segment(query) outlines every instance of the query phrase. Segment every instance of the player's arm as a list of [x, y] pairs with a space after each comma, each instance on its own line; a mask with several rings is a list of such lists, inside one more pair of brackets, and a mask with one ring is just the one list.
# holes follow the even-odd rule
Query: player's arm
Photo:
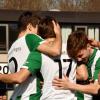
[[94, 82], [96, 83], [92, 83], [87, 85], [83, 85], [72, 83], [68, 84], [70, 85], [68, 89], [73, 90], [80, 91], [84, 93], [93, 94], [98, 94], [98, 90], [100, 89], [100, 84], [99, 86], [98, 82]]
[[62, 42], [61, 31], [59, 24], [54, 22], [53, 20], [54, 29], [56, 36], [56, 37], [53, 43], [52, 44], [52, 45], [48, 43], [47, 45], [47, 43], [43, 43], [36, 48], [41, 52], [51, 56], [56, 56], [60, 55], [61, 51], [62, 44], [61, 46]]
[[80, 64], [82, 65], [78, 65], [76, 71], [76, 76], [77, 80], [87, 80], [88, 78], [88, 73], [87, 68], [85, 64]]
[[80, 91], [85, 93], [94, 94], [98, 94], [98, 90], [100, 89], [100, 86], [97, 81], [94, 83], [93, 83], [86, 85], [82, 85], [70, 82], [66, 76], [65, 75], [63, 79], [56, 78], [54, 79], [52, 85], [53, 83], [53, 87], [54, 85], [56, 89], [66, 89]]
[[25, 81], [29, 76], [31, 74], [30, 71], [25, 68], [23, 68], [18, 72], [10, 74], [0, 74], [0, 81], [4, 82], [5, 83], [12, 83], [19, 84]]

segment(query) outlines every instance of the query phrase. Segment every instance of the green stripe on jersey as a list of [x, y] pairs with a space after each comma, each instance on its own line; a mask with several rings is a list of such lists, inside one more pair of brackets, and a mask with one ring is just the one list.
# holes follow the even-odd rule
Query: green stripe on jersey
[[89, 58], [87, 65], [87, 67], [89, 78], [90, 80], [92, 78], [91, 67], [93, 63], [97, 50], [95, 48], [93, 53]]
[[40, 71], [42, 63], [42, 57], [40, 52], [34, 51], [32, 53], [31, 51], [27, 59], [27, 60], [24, 65], [25, 66], [27, 66], [29, 71], [30, 71], [33, 76], [35, 75], [36, 77], [36, 94], [35, 94], [30, 95], [29, 99], [30, 98], [29, 100], [40, 100], [41, 94], [41, 88], [40, 84], [41, 78], [42, 76], [36, 74], [39, 73], [40, 73]]
[[[92, 55], [91, 55], [87, 64], [87, 67], [89, 75], [89, 79], [93, 78], [92, 77], [91, 71], [91, 67], [94, 61], [96, 55], [97, 49], [94, 49], [94, 51]], [[93, 75], [94, 79], [98, 79], [98, 74], [100, 71], [100, 58], [99, 58], [96, 63], [95, 71], [94, 72], [94, 77]]]
[[95, 71], [94, 72], [94, 77], [93, 75], [94, 79], [98, 79], [98, 75], [100, 71], [100, 58], [99, 58], [96, 63]]
[[75, 94], [77, 98], [77, 100], [84, 100], [84, 94], [82, 94], [82, 93], [77, 91]]

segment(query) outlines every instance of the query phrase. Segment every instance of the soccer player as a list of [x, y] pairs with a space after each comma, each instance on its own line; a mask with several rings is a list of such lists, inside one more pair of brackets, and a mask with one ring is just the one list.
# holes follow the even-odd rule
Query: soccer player
[[[24, 66], [29, 66], [27, 67], [32, 68], [32, 66], [34, 63], [34, 58], [36, 57], [34, 57], [37, 53], [37, 63], [40, 62], [41, 62], [41, 66], [40, 66], [42, 77], [43, 75], [44, 82], [42, 90], [42, 95], [40, 99], [41, 100], [64, 100], [68, 99], [66, 100], [71, 100], [71, 99], [75, 100], [75, 95], [73, 91], [65, 90], [56, 90], [52, 85], [53, 78], [56, 76], [59, 76], [59, 78], [62, 78], [62, 76], [65, 72], [68, 77], [69, 75], [69, 79], [73, 82], [77, 81], [76, 80], [74, 76], [75, 76], [76, 63], [69, 58], [66, 54], [61, 55], [61, 57], [53, 58], [43, 54], [44, 53], [40, 53], [36, 51], [37, 52], [31, 52], [28, 58], [26, 64], [25, 62]], [[44, 18], [41, 22], [40, 20], [39, 28], [39, 31], [40, 35], [44, 38], [48, 38], [49, 43], [52, 44], [55, 39], [55, 37], [53, 29], [53, 25], [52, 20], [54, 20], [56, 22], [54, 18], [50, 17], [48, 17]], [[39, 70], [39, 67], [38, 68]]]
[[[0, 81], [8, 83], [17, 83], [19, 84], [15, 90], [11, 99], [14, 100], [20, 99], [23, 100], [30, 100], [34, 98], [34, 100], [39, 100], [40, 96], [40, 90], [39, 83], [38, 83], [40, 79], [35, 72], [33, 76], [31, 73], [32, 69], [28, 69], [28, 68], [23, 66], [23, 65], [25, 62], [30, 53], [30, 52], [34, 51], [33, 52], [38, 50], [44, 53], [52, 56], [56, 56], [60, 54], [61, 48], [61, 33], [59, 24], [52, 21], [54, 26], [54, 29], [53, 27], [56, 37], [56, 38], [52, 46], [47, 43], [42, 43], [44, 42], [42, 38], [37, 35], [38, 25], [40, 20], [39, 19], [37, 16], [33, 16], [31, 13], [27, 12], [28, 13], [23, 13], [21, 17], [19, 18], [20, 20], [20, 31], [19, 39], [16, 40], [11, 47], [8, 53], [9, 67], [12, 74], [1, 74], [0, 77]], [[34, 64], [33, 67], [34, 69], [34, 66], [38, 68], [39, 65]]]
[[[62, 78], [62, 74], [66, 73], [66, 74], [72, 82], [76, 82], [76, 76], [75, 78], [76, 73], [76, 63], [71, 59], [70, 58], [67, 54], [62, 54], [60, 58], [58, 59], [52, 59], [55, 61], [56, 65], [52, 62], [51, 58], [50, 61], [47, 57], [43, 57], [46, 59], [43, 59], [44, 65], [42, 62], [43, 66], [42, 64], [41, 70], [44, 80], [43, 91], [43, 96], [42, 94], [41, 100], [48, 99], [46, 100], [51, 99], [51, 100], [55, 99], [60, 100], [58, 99], [62, 100], [66, 100], [67, 97], [67, 100], [76, 99], [74, 92], [69, 90], [65, 91], [66, 90], [61, 91], [57, 90], [57, 92], [54, 88], [53, 86], [52, 88], [52, 81], [55, 75], [56, 76], [60, 76], [58, 77]], [[51, 20], [48, 18], [47, 18], [41, 22], [42, 24], [42, 31], [43, 29], [42, 33], [47, 33], [42, 35], [45, 35], [43, 36], [47, 38], [47, 35], [52, 36], [49, 33], [49, 31], [53, 29], [52, 26]], [[88, 76], [86, 72], [86, 67], [83, 65], [81, 65], [81, 66], [77, 68], [78, 70], [77, 72], [81, 70], [83, 70], [80, 72], [83, 72], [79, 75], [81, 75], [81, 77], [77, 77], [83, 80], [87, 79], [87, 75]], [[84, 78], [84, 74], [86, 74], [85, 76]], [[48, 31], [48, 32], [45, 31], [49, 30]], [[47, 59], [49, 60], [44, 60]], [[59, 65], [58, 67], [56, 66]], [[41, 33], [40, 31], [39, 33]], [[52, 67], [51, 65], [52, 63]], [[65, 93], [66, 91], [66, 95]], [[48, 29], [49, 28], [51, 29]]]
[[[86, 85], [82, 85], [71, 83], [69, 82], [67, 76], [66, 78], [66, 75], [64, 79], [60, 79], [56, 78], [53, 82], [54, 87], [55, 86], [59, 86], [62, 89], [68, 89], [80, 91], [87, 93], [95, 94], [99, 94], [100, 90], [100, 85], [98, 81], [98, 75], [100, 71], [100, 50], [97, 49], [92, 47], [91, 46], [87, 37], [86, 34], [80, 31], [75, 31], [77, 32], [74, 32], [70, 35], [69, 35], [67, 43], [68, 43], [67, 46], [68, 55], [72, 58], [76, 60], [77, 61], [83, 61], [87, 66], [88, 71], [89, 75], [89, 79], [93, 79], [94, 81], [92, 84], [90, 81], [90, 83]], [[100, 99], [100, 95], [93, 95], [93, 96], [92, 100], [98, 100]]]
[[[66, 100], [67, 97], [67, 100], [76, 99], [74, 91], [66, 90], [68, 91], [63, 90], [61, 91], [57, 91], [53, 88], [55, 87], [52, 87], [52, 81], [55, 75], [56, 76], [60, 76], [58, 77], [62, 78], [62, 74], [66, 73], [66, 74], [72, 82], [76, 82], [76, 63], [72, 60], [69, 58], [67, 54], [63, 53], [59, 59], [57, 58], [58, 59], [50, 59], [46, 56], [42, 54], [42, 60], [40, 60], [44, 63], [42, 63], [41, 72], [45, 81], [44, 82], [43, 88], [42, 91], [43, 89], [41, 100], [47, 99], [47, 100], [49, 99]], [[52, 20], [56, 20], [53, 18], [48, 17], [44, 19], [40, 22], [39, 29], [40, 32], [38, 33], [42, 33], [40, 35], [44, 38], [50, 38], [50, 39], [48, 39], [49, 42], [51, 39], [51, 36], [53, 41], [54, 40], [54, 32], [51, 32], [51, 30], [53, 30]], [[80, 75], [79, 76], [81, 77], [77, 77], [83, 80], [87, 79], [88, 76], [86, 72], [86, 67], [84, 65], [80, 65], [82, 66], [77, 67], [77, 71]], [[84, 72], [80, 74], [79, 72], [81, 72], [79, 71]], [[52, 62], [52, 60], [56, 61], [54, 62]], [[45, 60], [47, 61], [45, 64]], [[50, 42], [51, 44], [52, 42], [52, 41]], [[32, 62], [31, 60], [30, 62]], [[48, 77], [47, 75], [48, 73]], [[65, 93], [66, 91], [66, 95]], [[47, 59], [49, 60], [46, 60]], [[56, 63], [56, 66], [55, 64]]]

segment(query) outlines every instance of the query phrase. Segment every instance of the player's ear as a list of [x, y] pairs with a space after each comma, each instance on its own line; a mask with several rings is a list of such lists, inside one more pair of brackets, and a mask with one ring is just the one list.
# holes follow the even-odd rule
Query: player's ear
[[30, 22], [27, 26], [27, 29], [31, 31], [32, 24], [31, 26]]

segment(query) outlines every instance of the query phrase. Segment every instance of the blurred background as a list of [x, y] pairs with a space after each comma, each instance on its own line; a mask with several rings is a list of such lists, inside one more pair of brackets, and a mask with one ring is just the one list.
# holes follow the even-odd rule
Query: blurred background
[[100, 5], [99, 7], [100, 1], [100, 0], [0, 0], [0, 8], [3, 9], [8, 9], [25, 10], [40, 11], [46, 11], [52, 9], [58, 9], [62, 11], [86, 11], [91, 12], [89, 11], [93, 12], [94, 11], [99, 12], [100, 10]]

